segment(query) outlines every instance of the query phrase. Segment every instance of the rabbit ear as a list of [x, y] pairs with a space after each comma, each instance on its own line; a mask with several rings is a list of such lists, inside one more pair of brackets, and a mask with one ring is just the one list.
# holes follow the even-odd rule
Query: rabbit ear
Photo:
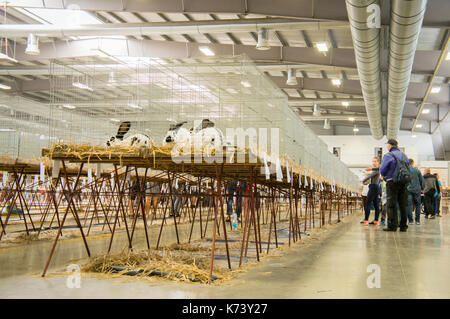
[[175, 127], [178, 128], [182, 126], [184, 124], [188, 122], [186, 121], [182, 121], [184, 122], [177, 123]]
[[125, 121], [120, 124], [116, 137], [117, 138], [121, 140], [122, 140], [125, 134], [130, 130], [131, 124], [129, 121]]
[[204, 129], [210, 127], [214, 127], [214, 123], [212, 122], [208, 119], [203, 119], [202, 122], [202, 129]]

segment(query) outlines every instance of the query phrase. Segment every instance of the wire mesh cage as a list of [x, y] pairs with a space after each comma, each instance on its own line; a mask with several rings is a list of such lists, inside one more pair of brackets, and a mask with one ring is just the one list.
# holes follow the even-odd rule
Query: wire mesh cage
[[21, 157], [26, 158], [38, 157], [42, 148], [48, 145], [51, 141], [55, 142], [55, 138], [51, 139], [49, 132], [50, 122], [48, 105], [40, 104], [18, 96], [13, 96], [0, 93], [0, 149], [3, 154], [13, 158]]
[[[259, 148], [289, 159], [293, 164], [301, 167], [304, 172], [327, 179], [329, 182], [349, 186], [357, 190], [359, 183], [357, 177], [341, 162], [327, 150], [326, 144], [315, 135], [288, 105], [287, 96], [268, 79], [246, 56], [169, 59], [138, 57], [116, 57], [100, 52], [95, 56], [61, 59], [52, 61], [50, 68], [50, 89], [51, 99], [49, 106], [17, 97], [0, 96], [1, 127], [6, 129], [0, 133], [0, 144], [14, 156], [39, 156], [41, 148], [57, 141], [68, 143], [87, 143], [105, 146], [117, 133], [121, 123], [129, 122], [127, 135], [139, 134], [148, 136], [155, 145], [165, 144], [170, 128], [183, 128], [185, 132], [192, 133], [206, 121], [220, 131], [228, 142], [236, 142], [236, 131], [241, 128], [246, 136], [246, 145], [257, 144]], [[261, 139], [267, 137], [266, 145], [261, 145]]]

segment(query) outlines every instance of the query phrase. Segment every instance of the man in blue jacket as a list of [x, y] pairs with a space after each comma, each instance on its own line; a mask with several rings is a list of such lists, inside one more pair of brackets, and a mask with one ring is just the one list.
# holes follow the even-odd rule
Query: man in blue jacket
[[386, 182], [387, 202], [388, 228], [387, 226], [383, 231], [396, 231], [399, 226], [397, 208], [397, 202], [400, 210], [400, 231], [406, 232], [408, 227], [407, 222], [407, 209], [406, 209], [408, 197], [407, 189], [407, 185], [402, 183], [394, 182], [393, 177], [397, 164], [396, 158], [400, 160], [405, 160], [409, 165], [409, 160], [398, 148], [398, 142], [394, 139], [389, 139], [387, 143], [387, 148], [389, 152], [384, 155], [380, 169], [380, 173]]

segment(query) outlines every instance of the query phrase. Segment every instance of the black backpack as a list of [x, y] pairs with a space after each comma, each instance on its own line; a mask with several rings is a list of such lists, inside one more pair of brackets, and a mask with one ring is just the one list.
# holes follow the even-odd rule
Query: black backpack
[[404, 159], [404, 154], [402, 154], [402, 158], [400, 161], [392, 152], [388, 152], [390, 153], [386, 153], [394, 157], [396, 161], [396, 167], [393, 174], [393, 181], [399, 183], [403, 184], [407, 184], [411, 183], [413, 177], [411, 172], [409, 168], [409, 163], [407, 163]]

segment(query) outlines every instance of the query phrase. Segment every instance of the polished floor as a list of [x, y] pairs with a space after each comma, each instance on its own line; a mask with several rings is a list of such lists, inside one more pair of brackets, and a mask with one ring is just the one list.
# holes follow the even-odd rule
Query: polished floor
[[[213, 286], [167, 282], [150, 282], [133, 278], [121, 278], [107, 279], [99, 277], [85, 276], [81, 277], [81, 288], [67, 288], [67, 276], [50, 276], [43, 278], [36, 275], [38, 270], [34, 268], [33, 264], [41, 264], [47, 255], [45, 247], [29, 250], [24, 248], [0, 249], [0, 298], [390, 298], [450, 298], [450, 215], [432, 220], [423, 219], [422, 225], [411, 225], [408, 232], [384, 232], [376, 226], [363, 226], [359, 224], [360, 216], [356, 215], [346, 218], [344, 222], [326, 232], [320, 240], [310, 240], [308, 245], [299, 245], [287, 250], [279, 257], [269, 257], [250, 271], [242, 274], [231, 282], [221, 286]], [[81, 258], [83, 253], [76, 241], [66, 241], [57, 249], [74, 252], [72, 258]], [[64, 260], [55, 261], [56, 266], [63, 266]]]

